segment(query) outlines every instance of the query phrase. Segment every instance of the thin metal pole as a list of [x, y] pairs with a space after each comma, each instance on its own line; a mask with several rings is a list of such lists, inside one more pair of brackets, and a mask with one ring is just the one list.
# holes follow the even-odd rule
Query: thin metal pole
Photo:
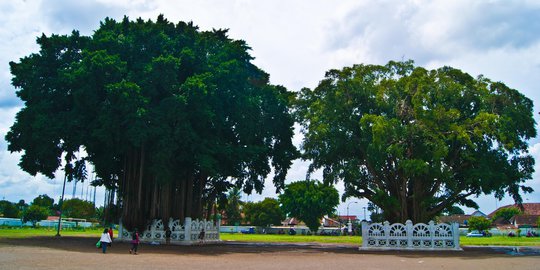
[[62, 206], [64, 198], [65, 189], [67, 176], [67, 173], [65, 173], [63, 185], [63, 188], [61, 198], [59, 204], [59, 218], [57, 232], [56, 236], [58, 237], [62, 236], [60, 234], [61, 221], [62, 215]]

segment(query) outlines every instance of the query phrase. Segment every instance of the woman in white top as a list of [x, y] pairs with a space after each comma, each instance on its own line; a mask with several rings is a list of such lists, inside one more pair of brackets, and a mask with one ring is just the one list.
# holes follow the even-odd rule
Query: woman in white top
[[108, 229], [105, 229], [101, 236], [101, 238], [100, 240], [103, 253], [106, 253], [106, 251], [108, 244], [112, 242], [112, 241], [109, 234]]

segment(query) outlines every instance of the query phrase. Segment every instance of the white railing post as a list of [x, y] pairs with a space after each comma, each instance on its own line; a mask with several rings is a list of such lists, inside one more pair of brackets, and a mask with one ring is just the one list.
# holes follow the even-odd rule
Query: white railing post
[[411, 220], [407, 220], [405, 224], [406, 225], [407, 239], [407, 247], [409, 248], [413, 248], [413, 240], [412, 242], [413, 234], [413, 224]]
[[390, 236], [390, 225], [388, 221], [385, 221], [383, 224], [383, 231], [385, 242], [385, 247], [387, 247], [389, 246]]
[[435, 235], [435, 226], [434, 221], [430, 220], [428, 224], [429, 225], [430, 241], [430, 247], [433, 248], [435, 247], [434, 239]]
[[460, 245], [459, 240], [460, 240], [459, 235], [459, 224], [455, 222], [451, 224], [453, 240], [454, 247], [452, 248], [456, 249], [460, 249]]
[[192, 222], [191, 217], [186, 217], [184, 223], [184, 228], [185, 226], [184, 233], [184, 241], [191, 241], [191, 224]]
[[367, 248], [368, 246], [369, 237], [368, 232], [368, 222], [364, 220], [361, 224], [362, 224], [362, 246], [363, 248]]
[[120, 218], [118, 230], [118, 234], [117, 238], [123, 239], [123, 235], [124, 229], [122, 224], [122, 220]]

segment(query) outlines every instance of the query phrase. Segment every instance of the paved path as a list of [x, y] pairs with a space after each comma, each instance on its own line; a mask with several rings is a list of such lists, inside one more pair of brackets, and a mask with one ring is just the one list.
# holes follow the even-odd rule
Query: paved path
[[323, 269], [327, 270], [348, 269], [396, 269], [400, 270], [415, 269], [530, 269], [540, 269], [540, 254], [538, 248], [528, 248], [519, 250], [512, 254], [511, 249], [466, 247], [460, 252], [373, 252], [359, 251], [357, 246], [348, 245], [290, 244], [271, 244], [228, 242], [215, 245], [203, 246], [159, 246], [141, 245], [139, 256], [128, 254], [129, 245], [125, 243], [114, 243], [107, 254], [103, 254], [93, 246], [98, 238], [64, 237], [58, 239], [50, 236], [26, 239], [0, 239], [0, 269], [170, 269], [217, 269], [221, 270], [262, 269], [280, 269], [305, 270]]

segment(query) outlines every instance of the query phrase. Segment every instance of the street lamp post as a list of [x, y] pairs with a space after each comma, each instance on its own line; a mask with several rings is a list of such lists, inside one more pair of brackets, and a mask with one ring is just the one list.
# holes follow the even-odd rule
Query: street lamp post
[[58, 237], [62, 236], [60, 234], [61, 223], [62, 213], [62, 206], [64, 198], [65, 189], [67, 174], [66, 172], [64, 179], [62, 193], [61, 198], [59, 204], [59, 219], [58, 223], [57, 232], [56, 236]]
[[364, 221], [367, 221], [366, 214], [366, 207], [365, 206], [363, 207], [364, 213]]
[[352, 230], [352, 225], [351, 220], [349, 214], [349, 207], [351, 203], [359, 203], [356, 201], [352, 202], [349, 202], [347, 206], [347, 210], [348, 226], [348, 231], [349, 235], [351, 234]]

